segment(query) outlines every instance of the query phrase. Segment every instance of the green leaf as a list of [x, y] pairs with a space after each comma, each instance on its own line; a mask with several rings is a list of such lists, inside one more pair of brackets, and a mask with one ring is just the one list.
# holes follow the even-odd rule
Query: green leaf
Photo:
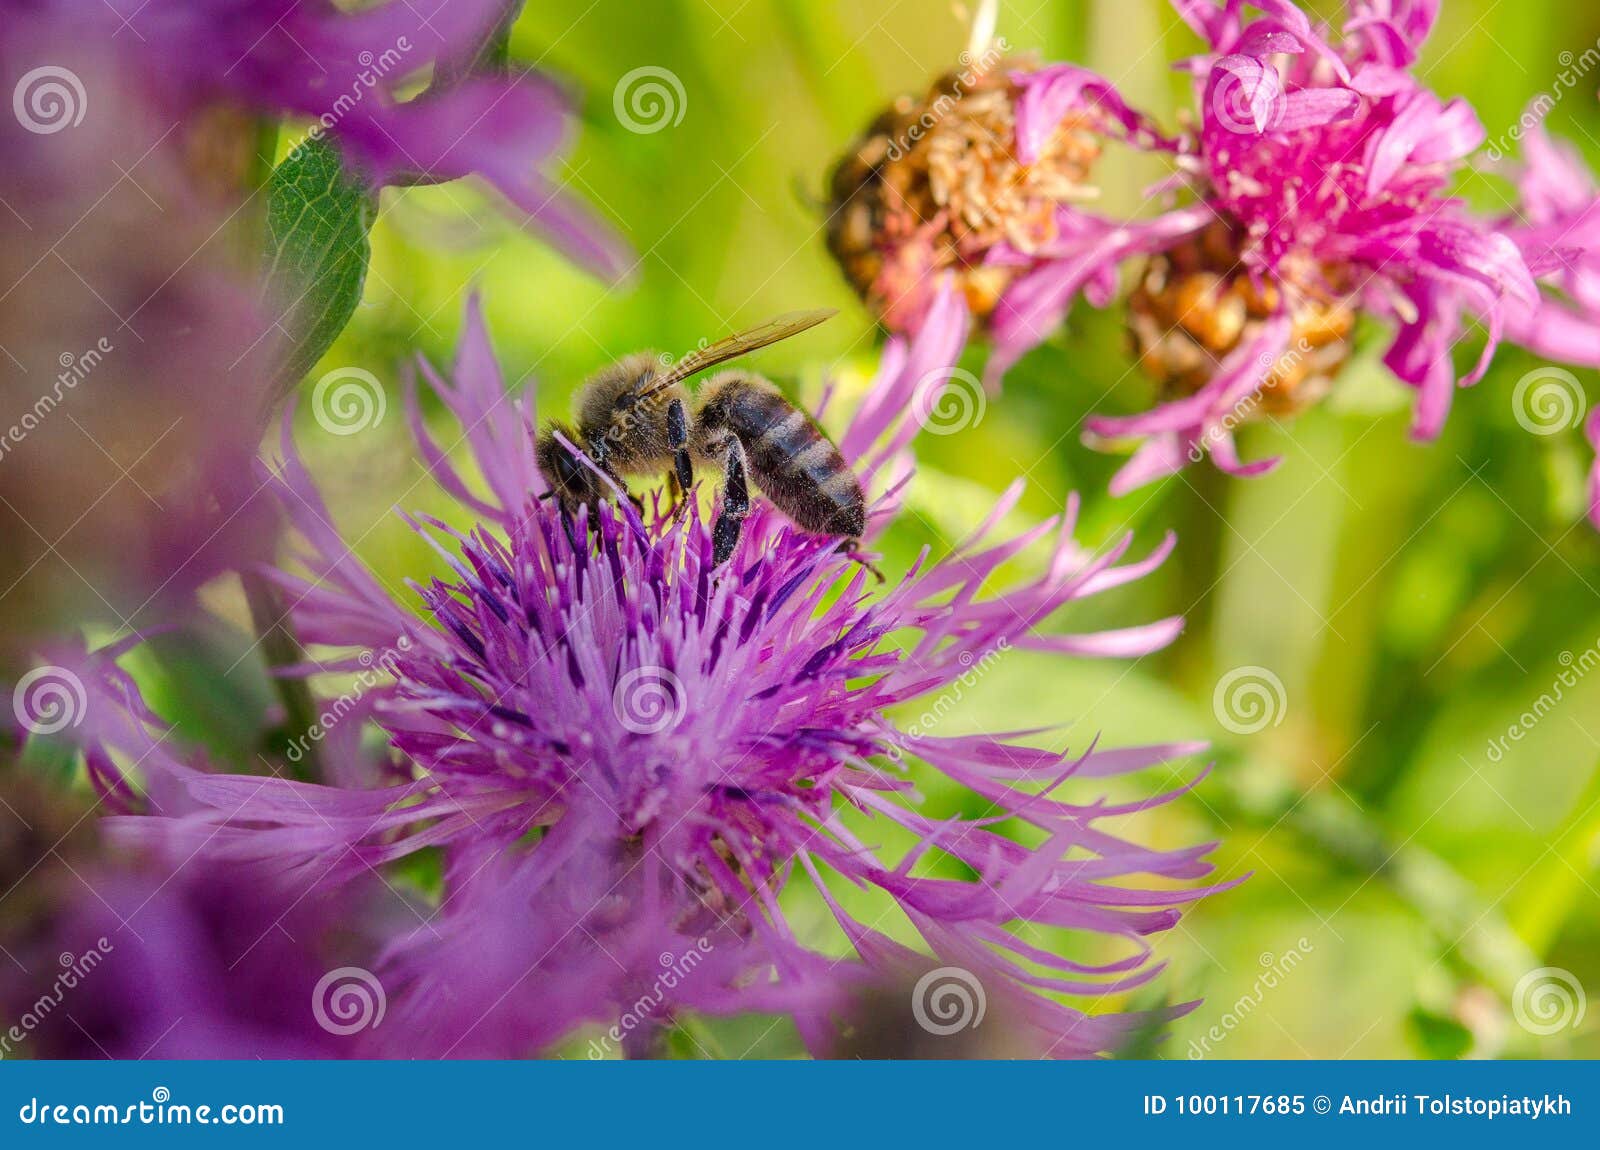
[[369, 233], [376, 214], [376, 196], [344, 169], [337, 149], [325, 139], [309, 139], [292, 149], [267, 180], [267, 298], [279, 311], [281, 324], [293, 342], [280, 371], [281, 387], [292, 387], [321, 358], [351, 318], [361, 298], [371, 252]]

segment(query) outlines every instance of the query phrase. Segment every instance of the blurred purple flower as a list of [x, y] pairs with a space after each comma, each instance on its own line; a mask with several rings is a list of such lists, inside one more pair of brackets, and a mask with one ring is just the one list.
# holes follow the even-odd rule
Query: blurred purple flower
[[[117, 817], [108, 824], [122, 841], [251, 866], [292, 884], [312, 874], [336, 879], [437, 847], [444, 856], [444, 899], [438, 917], [392, 947], [380, 974], [395, 991], [391, 1008], [434, 1054], [508, 1054], [546, 1048], [583, 1022], [615, 1023], [619, 1045], [642, 1054], [675, 1011], [789, 1013], [812, 1050], [826, 1052], [848, 995], [869, 980], [905, 980], [930, 961], [892, 936], [919, 935], [938, 961], [970, 972], [1003, 1013], [1025, 1019], [1041, 1051], [1066, 1057], [1106, 1051], [1171, 1014], [1083, 1014], [1054, 995], [1122, 993], [1157, 974], [1146, 938], [1175, 924], [1180, 905], [1219, 888], [1180, 885], [1209, 873], [1205, 846], [1163, 852], [1123, 841], [1100, 823], [1174, 798], [1073, 803], [1054, 794], [1066, 782], [1124, 775], [1197, 750], [1183, 744], [1061, 755], [989, 735], [947, 736], [895, 725], [887, 710], [938, 696], [1016, 648], [1092, 656], [1140, 656], [1173, 640], [1179, 619], [1095, 634], [1038, 634], [1057, 609], [1142, 577], [1165, 559], [1171, 540], [1145, 559], [1123, 564], [1131, 539], [1093, 557], [1072, 542], [1073, 512], [1004, 542], [986, 542], [1021, 495], [1014, 487], [972, 537], [937, 564], [925, 560], [881, 595], [834, 541], [800, 534], [762, 503], [751, 514], [736, 558], [713, 572], [710, 531], [696, 510], [644, 519], [626, 504], [582, 515], [569, 535], [534, 466], [533, 397], [508, 399], [475, 305], [450, 384], [422, 368], [460, 422], [488, 493], [480, 496], [412, 416], [424, 457], [437, 480], [484, 523], [464, 533], [431, 519], [416, 523], [453, 572], [416, 589], [432, 618], [422, 622], [353, 558], [290, 443], [276, 483], [304, 545], [305, 576], [278, 574], [304, 642], [333, 653], [317, 669], [391, 668], [394, 678], [365, 695], [402, 764], [381, 784], [330, 786], [205, 773], [180, 760], [146, 719], [109, 716], [84, 723], [99, 786], [122, 807], [140, 807], [107, 752], [138, 760], [158, 813]], [[927, 363], [942, 349], [893, 340], [874, 393], [840, 443], [865, 480], [904, 463]], [[803, 875], [830, 907], [854, 960], [828, 956], [798, 939], [779, 895]], [[911, 781], [892, 766], [908, 753], [979, 798], [982, 815], [935, 818], [918, 810]], [[997, 596], [978, 593], [1002, 564], [1052, 535], [1045, 574]], [[1054, 929], [1126, 943], [1106, 962], [1076, 962], [1055, 950]], [[834, 899], [835, 882], [874, 892], [892, 927], [858, 921]], [[869, 536], [893, 520], [903, 477], [872, 507]], [[868, 844], [883, 835], [906, 846], [892, 862]], [[1000, 831], [1002, 823], [1032, 828], [1027, 846]]]
[[1600, 192], [1594, 176], [1574, 146], [1551, 137], [1541, 124], [1535, 124], [1522, 139], [1523, 161], [1513, 173], [1519, 193], [1518, 211], [1500, 220], [1500, 228], [1519, 246], [1535, 276], [1550, 289], [1534, 305], [1511, 308], [1507, 323], [1509, 337], [1543, 357], [1584, 366], [1600, 368]]
[[[1502, 229], [1518, 246], [1544, 289], [1535, 304], [1512, 307], [1507, 322], [1508, 336], [1543, 357], [1590, 368], [1600, 368], [1600, 188], [1575, 146], [1552, 138], [1537, 120], [1522, 140], [1523, 160], [1512, 172], [1519, 194], [1517, 210], [1499, 222]], [[1600, 529], [1600, 410], [1593, 412], [1585, 424], [1585, 433], [1597, 458], [1591, 468], [1588, 493], [1590, 522]], [[1582, 396], [1574, 379], [1554, 384], [1567, 394], [1555, 397], [1563, 410], [1581, 411]]]
[[[559, 190], [539, 168], [561, 153], [571, 116], [567, 99], [550, 81], [531, 73], [473, 70], [477, 56], [521, 6], [511, 0], [391, 0], [352, 12], [325, 0], [203, 0], [182, 4], [124, 0], [44, 0], [26, 18], [36, 40], [64, 50], [76, 40], [131, 62], [135, 97], [149, 100], [155, 110], [152, 138], [173, 139], [199, 165], [230, 167], [255, 162], [252, 115], [313, 120], [313, 133], [335, 141], [347, 163], [375, 187], [480, 176], [521, 212], [524, 221], [574, 258], [610, 278], [624, 274], [626, 250], [582, 205]], [[97, 107], [114, 95], [86, 71], [89, 98]], [[424, 92], [402, 98], [430, 68], [433, 80]]]
[[171, 867], [126, 863], [85, 867], [58, 876], [57, 906], [35, 926], [28, 945], [18, 947], [0, 980], [0, 1006], [23, 1037], [9, 1053], [50, 1059], [335, 1058], [361, 1054], [367, 1026], [357, 1027], [362, 992], [371, 997], [370, 1020], [384, 991], [376, 981], [358, 980], [348, 961], [352, 939], [346, 907], [326, 898], [297, 898], [241, 880], [241, 875], [199, 865]]
[[257, 417], [274, 343], [239, 257], [239, 230], [196, 194], [181, 154], [155, 146], [147, 104], [107, 95], [123, 91], [124, 66], [105, 45], [80, 44], [73, 60], [101, 97], [85, 106], [71, 90], [72, 73], [46, 68], [30, 82], [15, 81], [52, 41], [21, 15], [0, 40], [0, 70], [16, 88], [21, 113], [0, 117], [0, 496], [0, 524], [9, 542], [0, 563], [0, 663], [7, 663], [45, 628], [90, 617], [130, 627], [149, 627], [197, 585], [229, 566], [269, 555], [273, 509], [264, 498], [246, 507], [261, 432]]
[[[374, 184], [482, 175], [568, 251], [608, 274], [621, 268], [617, 247], [538, 171], [559, 149], [571, 116], [550, 83], [536, 76], [472, 69], [477, 53], [514, 8], [503, 0], [396, 0], [350, 13], [325, 0], [214, 0], [185, 4], [90, 0], [43, 0], [9, 9], [0, 62], [14, 112], [0, 120], [0, 210], [6, 237], [0, 257], [0, 518], [12, 543], [1, 563], [0, 661], [20, 653], [43, 627], [105, 616], [128, 629], [149, 627], [204, 580], [267, 554], [272, 508], [251, 478], [264, 411], [284, 355], [256, 283], [262, 240], [257, 187], [269, 156], [259, 156], [261, 119], [312, 118]], [[433, 80], [423, 94], [400, 99], [431, 67]]]

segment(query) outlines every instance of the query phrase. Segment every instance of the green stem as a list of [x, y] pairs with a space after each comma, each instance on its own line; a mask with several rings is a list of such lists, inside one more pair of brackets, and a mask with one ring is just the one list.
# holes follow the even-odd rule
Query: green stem
[[1510, 917], [1535, 951], [1543, 955], [1548, 952], [1584, 891], [1590, 889], [1589, 876], [1595, 868], [1596, 849], [1600, 844], [1600, 765], [1597, 765], [1586, 786], [1573, 805], [1571, 812], [1549, 843], [1551, 851], [1526, 880], [1518, 884], [1519, 897], [1514, 901]]
[[[250, 571], [241, 572], [242, 586], [269, 673], [303, 662], [304, 652], [290, 626], [290, 618], [277, 589], [261, 575]], [[274, 119], [263, 119], [257, 124], [252, 194], [249, 202], [252, 225], [242, 229], [253, 245], [254, 266], [259, 267], [266, 228], [266, 186], [274, 168], [281, 125]], [[302, 678], [290, 678], [271, 673], [274, 689], [283, 708], [283, 724], [268, 736], [267, 751], [285, 752], [290, 740], [301, 737], [311, 730], [318, 714], [308, 683]], [[318, 746], [307, 738], [303, 755], [296, 761], [284, 755], [292, 773], [303, 781], [320, 781], [321, 775]], [[274, 404], [270, 398], [263, 405], [261, 416], [263, 435], [269, 425]]]
[[1397, 843], [1354, 804], [1325, 791], [1301, 795], [1286, 788], [1266, 800], [1230, 785], [1224, 792], [1224, 804], [1243, 819], [1262, 826], [1282, 825], [1304, 839], [1320, 854], [1341, 863], [1353, 872], [1379, 880], [1415, 911], [1436, 936], [1450, 960], [1508, 999], [1519, 978], [1540, 963], [1527, 943], [1495, 907], [1484, 902], [1466, 879], [1433, 853], [1408, 842]]
[[[288, 762], [291, 773], [301, 781], [321, 782], [322, 776], [318, 744], [305, 736], [317, 723], [316, 704], [305, 678], [271, 674], [274, 689], [283, 708], [283, 722], [268, 738], [267, 750]], [[241, 578], [252, 619], [269, 672], [276, 672], [303, 662], [304, 652], [290, 626], [290, 614], [284, 606], [278, 589], [259, 574], [245, 571]], [[302, 739], [302, 752], [297, 761], [286, 754], [288, 746], [295, 739]]]

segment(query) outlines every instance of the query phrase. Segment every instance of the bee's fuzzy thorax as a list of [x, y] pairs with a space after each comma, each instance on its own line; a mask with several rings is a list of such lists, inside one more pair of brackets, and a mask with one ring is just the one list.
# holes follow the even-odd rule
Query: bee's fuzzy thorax
[[667, 410], [673, 399], [687, 404], [691, 398], [682, 383], [673, 383], [654, 392], [650, 390], [663, 371], [665, 360], [660, 354], [648, 351], [631, 354], [588, 378], [574, 403], [580, 443], [608, 468], [619, 474], [660, 474], [671, 466], [672, 453], [667, 434]]

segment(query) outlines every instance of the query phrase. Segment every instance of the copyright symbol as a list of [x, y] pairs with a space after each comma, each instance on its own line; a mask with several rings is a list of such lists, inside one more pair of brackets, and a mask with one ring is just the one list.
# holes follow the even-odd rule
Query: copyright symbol
[[1331, 1101], [1327, 1096], [1317, 1095], [1313, 1101], [1313, 1109], [1318, 1114], [1326, 1114], [1330, 1112], [1331, 1108]]

